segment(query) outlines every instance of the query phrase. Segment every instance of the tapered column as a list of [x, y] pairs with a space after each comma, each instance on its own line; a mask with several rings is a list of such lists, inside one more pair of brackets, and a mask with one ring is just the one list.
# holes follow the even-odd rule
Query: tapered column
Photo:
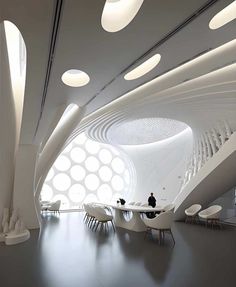
[[31, 229], [39, 227], [39, 224], [35, 207], [35, 171], [37, 159], [38, 150], [38, 146], [34, 145], [23, 145], [23, 144], [19, 146], [18, 151], [16, 157], [15, 174], [14, 185], [13, 204], [13, 208], [17, 210], [17, 212], [20, 217], [24, 222], [27, 228]]
[[10, 74], [8, 57], [5, 34], [3, 23], [1, 23], [0, 26], [0, 223], [4, 206], [10, 208], [13, 188], [14, 168], [14, 164], [16, 145], [16, 126], [15, 109], [13, 96], [12, 92]]

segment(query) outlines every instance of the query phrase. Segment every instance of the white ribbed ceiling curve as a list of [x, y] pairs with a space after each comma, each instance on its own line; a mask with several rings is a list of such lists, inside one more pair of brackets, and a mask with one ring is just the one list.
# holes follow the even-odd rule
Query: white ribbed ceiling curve
[[[121, 125], [128, 128], [133, 120], [141, 120], [147, 118], [169, 118], [184, 122], [192, 128], [196, 130], [203, 130], [212, 127], [218, 120], [227, 120], [231, 125], [232, 129], [236, 129], [236, 121], [235, 117], [236, 107], [236, 66], [235, 62], [236, 50], [236, 39], [205, 54], [161, 76], [131, 92], [88, 117], [84, 120], [77, 132], [80, 132], [84, 128], [86, 128], [88, 136], [92, 139], [102, 142], [116, 144], [125, 143], [125, 133], [123, 133], [123, 139], [115, 139], [110, 135], [115, 133]], [[185, 81], [187, 76], [193, 79]]]

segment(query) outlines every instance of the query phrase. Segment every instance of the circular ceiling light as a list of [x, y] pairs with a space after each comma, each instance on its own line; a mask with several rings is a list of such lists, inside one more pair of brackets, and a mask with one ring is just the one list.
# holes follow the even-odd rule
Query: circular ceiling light
[[138, 78], [146, 74], [156, 67], [160, 61], [161, 57], [161, 55], [160, 54], [156, 54], [150, 58], [140, 65], [138, 66], [134, 69], [126, 74], [124, 77], [125, 80], [133, 80]]
[[101, 22], [103, 29], [107, 31], [108, 32], [116, 32], [121, 30], [127, 26], [134, 18], [138, 12], [144, 0], [106, 0], [102, 15]]
[[69, 86], [72, 87], [81, 87], [89, 83], [90, 79], [87, 73], [84, 72], [79, 70], [73, 69], [66, 71], [62, 76], [61, 78], [64, 84]]

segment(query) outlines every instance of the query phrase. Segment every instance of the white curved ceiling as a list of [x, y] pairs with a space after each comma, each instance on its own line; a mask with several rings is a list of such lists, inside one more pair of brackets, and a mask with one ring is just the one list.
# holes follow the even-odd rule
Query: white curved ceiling
[[[231, 22], [219, 29], [212, 31], [208, 25], [211, 18], [224, 7], [233, 1], [227, 0], [209, 1], [203, 0], [159, 1], [145, 0], [139, 12], [130, 24], [124, 29], [115, 33], [109, 33], [103, 30], [100, 22], [103, 8], [105, 1], [83, 0], [34, 1], [22, 0], [20, 4], [17, 0], [1, 2], [0, 21], [9, 20], [16, 24], [22, 33], [26, 43], [27, 53], [27, 69], [25, 99], [21, 137], [21, 143], [40, 143], [43, 139], [56, 115], [57, 109], [64, 104], [74, 103], [79, 105], [86, 106], [86, 113], [93, 118], [92, 112], [98, 109], [156, 77], [161, 75], [198, 55], [215, 48], [235, 38], [236, 34], [235, 21]], [[129, 113], [134, 112], [136, 118], [155, 117], [165, 117], [184, 121], [193, 126], [197, 126], [197, 122], [202, 123], [207, 119], [223, 115], [228, 108], [234, 112], [233, 95], [235, 88], [221, 81], [222, 93], [214, 93], [215, 98], [209, 96], [205, 98], [201, 96], [186, 100], [181, 96], [174, 106], [169, 104], [170, 98], [163, 103], [152, 105], [148, 100], [146, 110], [142, 102], [142, 108], [136, 105], [134, 110], [126, 111], [126, 118], [130, 117]], [[133, 81], [124, 81], [124, 75], [156, 53], [161, 53], [162, 59], [158, 66], [142, 77]], [[88, 72], [91, 81], [86, 86], [78, 88], [68, 87], [61, 82], [61, 76], [63, 72], [72, 68]], [[173, 77], [167, 88], [173, 88], [183, 82], [201, 76], [230, 62], [226, 58], [217, 60], [218, 65], [204, 66], [204, 64], [182, 77]], [[167, 87], [159, 85], [153, 90], [145, 86], [141, 90], [141, 98], [160, 92], [164, 92]], [[113, 119], [119, 112], [118, 106], [115, 113], [109, 116]], [[198, 114], [202, 110], [211, 110], [211, 113]], [[85, 119], [82, 127], [87, 126], [90, 120]], [[131, 107], [137, 101], [133, 98], [129, 103]], [[223, 97], [227, 98], [227, 102], [223, 102]], [[54, 14], [56, 9], [58, 18]]]

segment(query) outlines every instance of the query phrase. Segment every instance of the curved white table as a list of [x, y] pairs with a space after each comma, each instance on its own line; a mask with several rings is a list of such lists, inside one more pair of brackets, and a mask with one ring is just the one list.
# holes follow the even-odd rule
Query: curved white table
[[[121, 204], [114, 205], [110, 204], [106, 204], [106, 205], [111, 207], [114, 209], [115, 213], [114, 221], [116, 226], [130, 230], [137, 232], [141, 232], [146, 231], [146, 227], [142, 219], [141, 218], [141, 214], [139, 213], [152, 212], [159, 212], [163, 210], [163, 207], [159, 206], [154, 207], [156, 208], [149, 207], [145, 207], [129, 205], [119, 205]], [[127, 220], [124, 216], [123, 210], [124, 211], [128, 211], [132, 213], [132, 216], [130, 220]]]

